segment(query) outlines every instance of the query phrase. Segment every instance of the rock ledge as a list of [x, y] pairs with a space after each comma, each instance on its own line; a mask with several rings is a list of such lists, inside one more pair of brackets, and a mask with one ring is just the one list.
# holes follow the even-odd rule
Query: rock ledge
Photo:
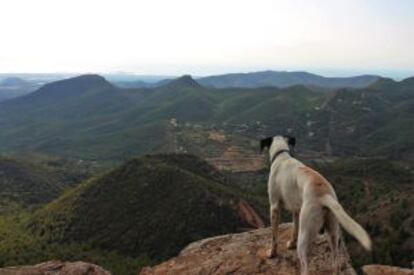
[[362, 267], [363, 273], [365, 275], [414, 275], [414, 270], [412, 269], [403, 268], [391, 266], [381, 265], [367, 265]]
[[[143, 268], [139, 275], [184, 274], [272, 274], [285, 275], [298, 274], [299, 264], [295, 250], [286, 250], [286, 242], [289, 240], [292, 229], [291, 224], [282, 224], [279, 228], [279, 257], [272, 259], [266, 258], [267, 251], [270, 246], [271, 238], [271, 232], [270, 228], [264, 228], [238, 234], [230, 234], [206, 239], [192, 243], [182, 250], [178, 256], [156, 266]], [[312, 275], [332, 275], [332, 271], [330, 250], [327, 242], [324, 236], [319, 236], [314, 245], [310, 257], [310, 271]], [[341, 274], [356, 274], [349, 261], [347, 251], [343, 248], [340, 254], [339, 260], [341, 267]]]

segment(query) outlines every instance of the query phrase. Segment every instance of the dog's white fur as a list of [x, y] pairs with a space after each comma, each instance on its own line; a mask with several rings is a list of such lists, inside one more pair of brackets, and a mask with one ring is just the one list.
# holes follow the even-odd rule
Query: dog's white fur
[[[338, 222], [343, 228], [357, 239], [367, 251], [371, 249], [371, 241], [366, 231], [347, 214], [339, 203], [334, 190], [329, 182], [322, 176], [318, 173], [291, 156], [288, 152], [282, 152], [276, 158], [271, 165], [268, 183], [268, 190], [270, 205], [270, 213], [272, 229], [272, 246], [269, 252], [269, 257], [274, 257], [277, 253], [277, 239], [280, 210], [282, 206], [291, 212], [293, 217], [294, 228], [291, 240], [287, 244], [288, 248], [294, 248], [297, 241], [297, 251], [301, 267], [301, 274], [308, 275], [308, 261], [307, 257], [310, 245], [323, 226], [328, 235], [328, 239], [333, 257], [334, 271], [338, 274], [339, 268], [337, 261], [338, 249], [340, 234]], [[283, 150], [290, 150], [287, 137], [281, 136], [274, 136], [269, 151], [271, 161], [277, 153]]]

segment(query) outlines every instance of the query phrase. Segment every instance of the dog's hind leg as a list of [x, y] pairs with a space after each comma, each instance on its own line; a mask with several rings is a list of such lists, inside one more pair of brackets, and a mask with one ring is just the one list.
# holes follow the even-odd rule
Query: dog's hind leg
[[332, 255], [333, 273], [335, 275], [339, 274], [339, 264], [338, 260], [339, 252], [339, 247], [340, 229], [339, 225], [336, 219], [332, 213], [328, 213], [326, 217], [326, 232], [328, 236], [328, 241], [331, 251]]
[[279, 216], [279, 210], [280, 212], [279, 204], [278, 202], [271, 204], [270, 211], [271, 224], [272, 236], [272, 241], [271, 248], [268, 254], [269, 258], [275, 257], [277, 254], [277, 246], [278, 236]]
[[297, 238], [298, 238], [299, 224], [299, 215], [297, 212], [293, 212], [292, 214], [293, 222], [293, 229], [291, 237], [292, 238], [288, 241], [287, 246], [288, 249], [292, 249], [296, 248]]
[[298, 257], [300, 262], [301, 270], [301, 275], [309, 275], [308, 260], [309, 249], [318, 233], [322, 225], [323, 221], [323, 213], [321, 208], [316, 206], [316, 207], [308, 203], [304, 203], [301, 208], [299, 220], [299, 229], [297, 249]]
[[308, 259], [307, 259], [310, 242], [309, 234], [306, 232], [301, 232], [299, 233], [297, 251], [300, 264], [300, 267], [301, 275], [308, 275]]

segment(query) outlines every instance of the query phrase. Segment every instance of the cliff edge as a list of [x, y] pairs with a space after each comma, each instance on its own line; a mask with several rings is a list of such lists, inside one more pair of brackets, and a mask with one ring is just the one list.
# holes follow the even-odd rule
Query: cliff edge
[[[279, 226], [279, 257], [272, 259], [268, 259], [266, 255], [271, 243], [271, 232], [270, 228], [264, 228], [237, 234], [229, 234], [202, 240], [192, 243], [182, 250], [178, 256], [160, 264], [152, 267], [146, 267], [141, 270], [140, 275], [183, 274], [272, 274], [285, 275], [298, 274], [299, 270], [299, 265], [295, 250], [290, 250], [286, 249], [286, 242], [289, 240], [292, 229], [291, 224], [283, 224]], [[310, 274], [329, 275], [333, 274], [331, 263], [331, 256], [327, 241], [324, 236], [319, 236], [316, 241], [310, 255]], [[350, 263], [349, 257], [346, 249], [342, 246], [340, 253], [339, 259], [341, 274], [347, 275], [356, 274]]]

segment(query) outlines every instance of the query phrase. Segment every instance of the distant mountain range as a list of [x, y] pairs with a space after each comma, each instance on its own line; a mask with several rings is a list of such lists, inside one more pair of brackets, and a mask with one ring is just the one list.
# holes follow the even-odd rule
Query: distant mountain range
[[[359, 88], [366, 87], [375, 82], [380, 77], [375, 75], [362, 75], [351, 77], [326, 77], [306, 72], [269, 71], [261, 71], [259, 72], [226, 74], [203, 77], [197, 77], [196, 81], [203, 86], [219, 88], [247, 88], [270, 87], [275, 87], [284, 88], [297, 85], [301, 85], [311, 87], [316, 87], [329, 89], [346, 88]], [[113, 83], [124, 88], [148, 88], [160, 86], [171, 80], [171, 78], [167, 78], [160, 81], [154, 81], [148, 82], [144, 80], [131, 80], [133, 79], [119, 81], [114, 79]]]
[[[206, 76], [208, 77], [196, 77], [196, 81], [201, 85], [219, 88], [242, 87], [240, 88], [275, 87], [283, 88], [296, 85], [300, 85], [330, 89], [349, 87], [347, 88], [359, 88], [368, 86], [377, 80], [380, 76], [372, 75], [362, 75], [351, 77], [326, 77], [306, 72], [270, 71], [258, 71], [260, 72], [240, 73]], [[122, 88], [154, 88], [165, 84], [176, 78], [171, 76], [160, 76], [125, 74], [119, 74], [114, 73], [102, 75], [109, 81]], [[26, 82], [43, 84], [67, 78], [76, 77], [76, 74], [0, 74], [0, 89], [1, 87], [1, 79], [19, 79]]]
[[414, 122], [413, 78], [398, 82], [388, 79], [381, 78], [366, 88], [358, 89], [340, 89], [329, 93], [325, 90], [298, 86], [283, 88], [268, 87], [260, 88], [228, 88], [220, 89], [203, 86], [189, 76], [181, 77], [154, 88], [122, 89], [113, 85], [99, 75], [84, 75], [47, 84], [31, 94], [0, 103], [0, 152], [21, 151], [39, 151], [59, 155], [92, 159], [114, 159], [165, 149], [165, 144], [171, 143], [170, 119], [176, 119], [180, 125], [191, 124], [201, 124], [207, 127], [215, 125], [230, 133], [241, 134], [256, 140], [265, 135], [289, 132], [299, 137], [304, 150], [313, 150], [333, 155], [381, 155], [412, 158], [414, 149], [412, 128], [407, 126]]
[[226, 74], [206, 77], [196, 79], [199, 83], [205, 86], [210, 86], [218, 88], [239, 87], [246, 87], [250, 88], [265, 87], [269, 86], [283, 88], [298, 85], [311, 86], [334, 89], [335, 88], [343, 88], [347, 87], [352, 88], [359, 88], [366, 87], [376, 81], [380, 77], [373, 75], [364, 75], [352, 77], [325, 77], [318, 75], [305, 72], [268, 71], [263, 71], [259, 72]]

